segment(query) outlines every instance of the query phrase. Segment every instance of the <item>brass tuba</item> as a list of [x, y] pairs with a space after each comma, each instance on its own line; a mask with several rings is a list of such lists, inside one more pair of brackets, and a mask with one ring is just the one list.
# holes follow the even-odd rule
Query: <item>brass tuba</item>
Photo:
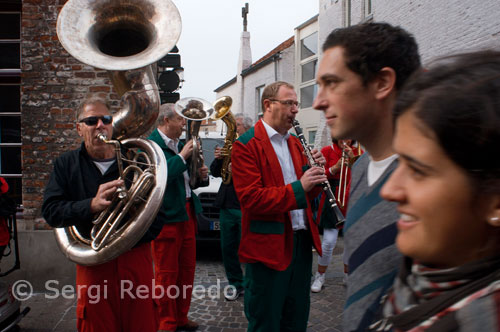
[[224, 147], [222, 148], [221, 155], [224, 157], [222, 165], [221, 172], [222, 182], [225, 184], [229, 184], [231, 180], [232, 176], [231, 167], [230, 168], [231, 159], [232, 145], [237, 138], [236, 121], [233, 115], [230, 110], [232, 103], [232, 98], [228, 96], [225, 96], [218, 99], [214, 104], [215, 113], [214, 114], [214, 120], [221, 120], [225, 123], [227, 127], [227, 131], [225, 139]]
[[[160, 147], [154, 142], [140, 138], [134, 138], [146, 132], [155, 122], [159, 111], [160, 101], [158, 89], [150, 64], [156, 62], [175, 46], [181, 31], [181, 20], [178, 10], [170, 0], [68, 0], [59, 14], [57, 24], [57, 32], [59, 40], [68, 53], [83, 63], [108, 71], [112, 83], [117, 91], [122, 97], [122, 109], [113, 115], [113, 139], [101, 135], [100, 139], [115, 146], [120, 178], [133, 180], [117, 191], [112, 200], [112, 204], [93, 221], [94, 226], [89, 237], [80, 234], [76, 227], [59, 228], [55, 229], [56, 240], [63, 253], [72, 261], [82, 265], [96, 265], [112, 260], [133, 247], [149, 228], [161, 205], [166, 186], [167, 176], [167, 168], [164, 155]], [[129, 155], [123, 156], [119, 145], [127, 147]], [[128, 165], [123, 168], [124, 161]]]
[[199, 131], [202, 121], [209, 119], [214, 111], [210, 103], [200, 98], [190, 97], [179, 99], [175, 104], [175, 111], [181, 116], [187, 119], [186, 141], [193, 139], [193, 147], [190, 165], [190, 183], [191, 187], [196, 187], [203, 179], [199, 178], [198, 169], [203, 166], [204, 160], [201, 141], [199, 137]]

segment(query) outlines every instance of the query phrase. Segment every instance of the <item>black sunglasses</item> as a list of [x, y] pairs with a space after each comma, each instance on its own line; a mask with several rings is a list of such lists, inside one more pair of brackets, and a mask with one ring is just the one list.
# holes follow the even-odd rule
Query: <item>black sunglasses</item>
[[112, 121], [112, 116], [110, 115], [105, 115], [103, 116], [91, 116], [80, 120], [79, 123], [83, 123], [82, 122], [89, 126], [93, 126], [97, 125], [99, 119], [104, 123], [102, 124], [107, 125], [111, 123]]

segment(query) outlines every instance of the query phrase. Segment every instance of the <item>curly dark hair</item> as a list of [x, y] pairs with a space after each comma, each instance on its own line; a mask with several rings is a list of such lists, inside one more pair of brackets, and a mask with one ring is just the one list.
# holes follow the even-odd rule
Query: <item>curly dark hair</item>
[[500, 143], [500, 51], [487, 50], [473, 53], [466, 53], [444, 57], [433, 62], [428, 70], [415, 72], [400, 93], [398, 97], [394, 111], [395, 118], [410, 110], [423, 125], [422, 131], [425, 135], [427, 130], [432, 137], [436, 139], [451, 160], [466, 171], [474, 182], [479, 191], [500, 192], [500, 155], [498, 147]]
[[344, 56], [346, 60], [346, 66], [351, 70], [361, 76], [364, 85], [373, 80], [381, 69], [385, 67], [391, 67], [396, 73], [396, 89], [399, 90], [411, 74], [420, 67], [420, 57], [418, 53], [418, 46], [413, 36], [403, 29], [399, 27], [394, 27], [387, 23], [371, 22], [333, 30], [328, 36], [323, 45], [323, 52], [335, 46], [341, 46], [344, 50]]

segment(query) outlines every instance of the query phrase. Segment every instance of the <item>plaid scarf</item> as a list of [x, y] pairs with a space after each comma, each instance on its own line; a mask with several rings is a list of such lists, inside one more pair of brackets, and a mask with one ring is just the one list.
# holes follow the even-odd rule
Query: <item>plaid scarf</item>
[[[483, 316], [479, 321], [467, 322], [471, 327], [465, 330], [476, 331], [483, 327], [491, 328], [485, 330], [491, 331], [492, 323], [495, 331], [500, 331], [499, 325], [500, 301], [500, 257], [485, 259], [453, 268], [445, 269], [430, 268], [412, 261], [410, 258], [406, 257], [391, 291], [384, 297], [381, 316], [385, 317], [370, 326], [370, 331], [389, 331], [389, 330], [418, 332], [423, 331], [451, 331], [458, 330], [461, 325], [460, 319], [456, 312], [467, 306], [468, 311], [480, 312]], [[492, 297], [493, 301], [474, 301], [488, 296]]]

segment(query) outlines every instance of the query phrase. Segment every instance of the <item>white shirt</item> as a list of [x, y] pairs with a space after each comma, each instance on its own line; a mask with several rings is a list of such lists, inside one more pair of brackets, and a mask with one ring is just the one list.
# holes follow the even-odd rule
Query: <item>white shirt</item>
[[[262, 121], [275, 152], [278, 158], [281, 168], [285, 184], [291, 183], [297, 180], [297, 177], [294, 168], [293, 161], [288, 146], [287, 141], [291, 134], [281, 135], [275, 129], [270, 126], [263, 120]], [[304, 209], [290, 210], [290, 213], [293, 231], [304, 229], [307, 229]]]
[[377, 181], [387, 168], [398, 156], [399, 155], [395, 154], [387, 158], [379, 161], [375, 161], [369, 156], [370, 157], [370, 161], [368, 165], [367, 177], [368, 185], [371, 186]]
[[[171, 139], [167, 136], [160, 130], [158, 130], [159, 133], [165, 142], [166, 145], [177, 154], [178, 154], [182, 161], [186, 164], [186, 162], [182, 156], [183, 155], [179, 155], [178, 147], [179, 139]], [[183, 172], [186, 194], [186, 198], [190, 198], [191, 196], [191, 189], [189, 183], [189, 175], [187, 170]]]

